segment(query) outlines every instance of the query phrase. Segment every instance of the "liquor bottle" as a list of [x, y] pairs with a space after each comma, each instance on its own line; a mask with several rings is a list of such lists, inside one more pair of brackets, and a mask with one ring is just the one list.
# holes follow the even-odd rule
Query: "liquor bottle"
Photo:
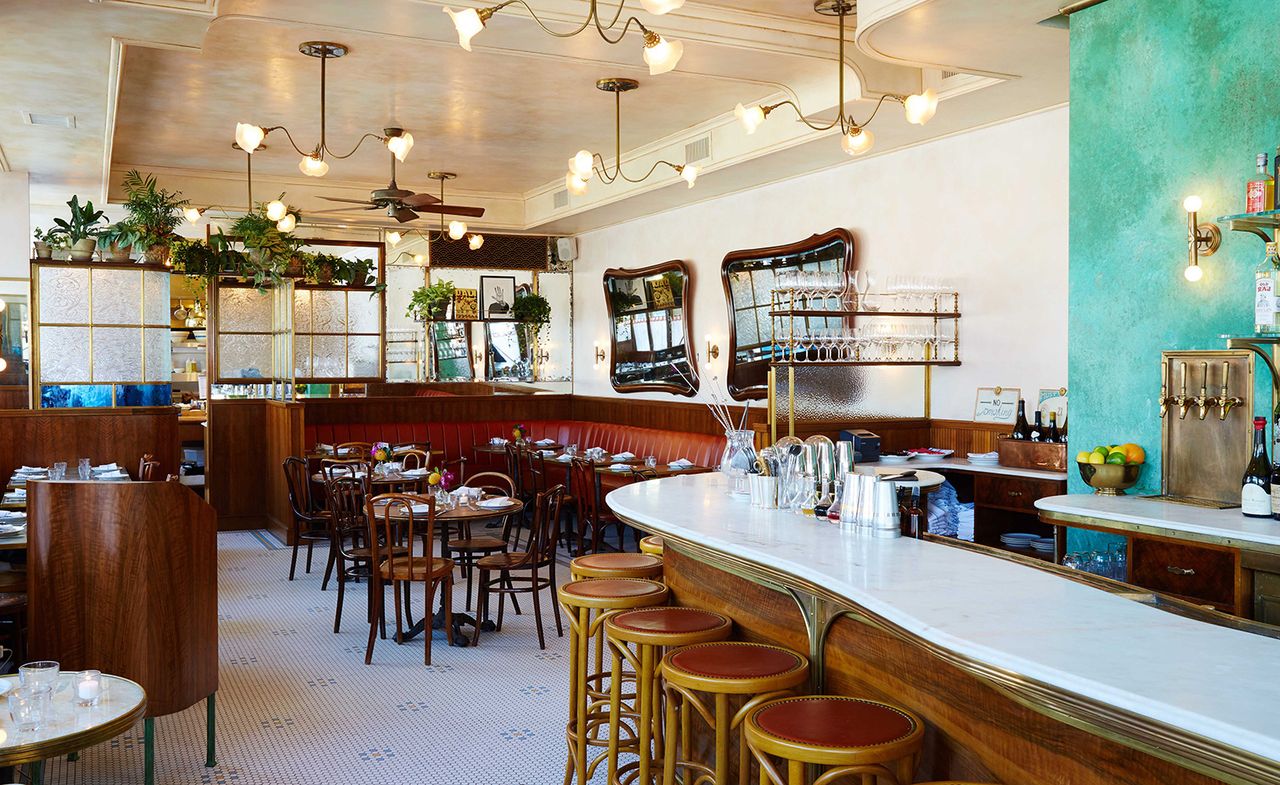
[[1025, 400], [1019, 398], [1018, 405], [1017, 416], [1013, 430], [1011, 434], [1011, 439], [1022, 440], [1029, 440], [1031, 437], [1031, 428], [1025, 416]]
[[1242, 512], [1245, 516], [1268, 518], [1272, 517], [1271, 498], [1271, 466], [1268, 460], [1265, 442], [1266, 419], [1262, 417], [1255, 417], [1254, 422], [1253, 453], [1242, 480], [1241, 503]]
[[1249, 180], [1246, 186], [1246, 212], [1251, 213], [1273, 210], [1275, 206], [1275, 180], [1268, 170], [1268, 153], [1259, 153], [1256, 158], [1257, 168], [1257, 173], [1255, 177]]
[[1277, 324], [1277, 285], [1280, 281], [1280, 255], [1275, 242], [1267, 242], [1266, 247], [1266, 256], [1255, 270], [1255, 289], [1254, 293], [1255, 313], [1255, 333], [1261, 335], [1280, 334], [1280, 324]]
[[1037, 409], [1034, 415], [1034, 422], [1031, 433], [1031, 441], [1036, 442], [1046, 441], [1045, 437], [1046, 431], [1043, 424], [1041, 411]]
[[1062, 439], [1058, 431], [1056, 411], [1052, 410], [1049, 413], [1049, 423], [1047, 435], [1041, 440], [1052, 443], [1060, 443]]
[[1273, 449], [1272, 456], [1274, 460], [1271, 469], [1271, 490], [1270, 494], [1271, 508], [1271, 517], [1280, 521], [1280, 407], [1278, 407], [1273, 418]]

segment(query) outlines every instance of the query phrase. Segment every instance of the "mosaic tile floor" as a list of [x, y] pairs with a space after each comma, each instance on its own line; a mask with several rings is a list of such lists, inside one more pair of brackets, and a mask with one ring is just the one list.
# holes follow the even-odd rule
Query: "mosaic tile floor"
[[[341, 634], [332, 634], [335, 591], [319, 592], [324, 552], [317, 550], [317, 570], [288, 582], [289, 551], [261, 532], [234, 532], [219, 534], [220, 688], [218, 695], [218, 767], [204, 768], [204, 703], [157, 721], [156, 783], [164, 785], [561, 785], [565, 762], [564, 719], [567, 703], [567, 638], [557, 638], [549, 612], [548, 650], [539, 651], [531, 607], [522, 616], [506, 615], [503, 632], [485, 634], [477, 648], [449, 648], [438, 632], [433, 644], [433, 666], [423, 666], [421, 639], [400, 646], [379, 639], [371, 666], [362, 664], [366, 635], [362, 584], [348, 594]], [[50, 761], [46, 767], [46, 784], [118, 785], [143, 782], [142, 723], [129, 733], [82, 753], [78, 762]], [[421, 587], [414, 587], [415, 616], [421, 609]], [[462, 586], [458, 587], [454, 607], [462, 606]]]

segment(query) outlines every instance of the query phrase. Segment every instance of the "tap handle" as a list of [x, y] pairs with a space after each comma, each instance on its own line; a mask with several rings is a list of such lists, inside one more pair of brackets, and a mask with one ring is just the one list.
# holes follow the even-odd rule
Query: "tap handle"
[[1180, 394], [1185, 398], [1187, 385], [1187, 364], [1185, 361], [1181, 364], [1180, 379]]
[[1200, 393], [1201, 397], [1205, 396], [1207, 392], [1207, 384], [1209, 372], [1208, 362], [1201, 362], [1202, 384], [1201, 383]]
[[1229, 377], [1230, 363], [1225, 360], [1222, 364], [1222, 396], [1227, 398], [1229, 387]]

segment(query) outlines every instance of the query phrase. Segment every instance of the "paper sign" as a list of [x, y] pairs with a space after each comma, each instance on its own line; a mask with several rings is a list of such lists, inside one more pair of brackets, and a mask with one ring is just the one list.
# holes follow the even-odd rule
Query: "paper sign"
[[974, 422], [1003, 423], [1012, 423], [1016, 421], [1017, 404], [1020, 398], [1020, 388], [998, 387], [978, 387], [977, 393], [974, 418]]

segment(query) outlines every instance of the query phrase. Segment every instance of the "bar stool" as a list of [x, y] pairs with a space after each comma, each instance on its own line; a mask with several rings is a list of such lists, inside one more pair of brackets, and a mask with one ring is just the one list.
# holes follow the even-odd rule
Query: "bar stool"
[[[661, 719], [661, 681], [658, 669], [662, 649], [726, 640], [732, 631], [732, 620], [719, 613], [687, 607], [660, 607], [625, 611], [609, 615], [606, 620], [606, 634], [612, 657], [609, 704], [610, 718], [608, 760], [608, 785], [621, 785], [620, 777], [627, 776], [627, 782], [650, 785], [653, 765], [661, 759], [663, 742]], [[624, 659], [635, 672], [634, 714], [636, 741], [635, 753], [639, 759], [618, 768], [619, 736], [624, 715], [621, 692]]]
[[660, 579], [663, 571], [663, 563], [662, 558], [642, 553], [619, 552], [615, 553], [599, 553], [576, 557], [570, 561], [571, 576], [574, 580], [585, 579], [616, 578], [637, 578]]
[[663, 557], [664, 546], [664, 542], [662, 537], [658, 535], [650, 535], [641, 539], [639, 543], [640, 552], [659, 557]]
[[[568, 785], [576, 772], [578, 785], [585, 785], [608, 752], [604, 751], [588, 762], [588, 747], [605, 747], [609, 744], [598, 735], [598, 729], [610, 725], [608, 693], [604, 691], [604, 682], [614, 675], [603, 666], [605, 620], [612, 612], [666, 604], [668, 589], [659, 582], [643, 579], [591, 579], [566, 582], [556, 592], [570, 624], [570, 702], [566, 733], [569, 754], [564, 783]], [[619, 690], [627, 674], [616, 680]]]
[[[861, 776], [863, 782], [883, 780], [894, 785], [909, 785], [923, 738], [923, 724], [914, 714], [892, 705], [864, 699], [843, 696], [811, 695], [770, 701], [756, 708], [744, 722], [746, 741], [761, 770], [760, 785], [805, 785], [805, 763], [825, 767], [819, 778], [823, 782], [832, 782], [846, 776]], [[785, 780], [771, 758], [776, 756], [787, 763]]]
[[[665, 747], [662, 785], [675, 785], [677, 769], [685, 769], [683, 782], [706, 781], [715, 785], [728, 785], [731, 736], [736, 731], [739, 737], [738, 783], [745, 785], [748, 781], [748, 748], [740, 733], [743, 721], [757, 706], [788, 694], [808, 679], [809, 663], [806, 657], [789, 649], [772, 645], [734, 641], [725, 641], [688, 646], [668, 652], [662, 661], [660, 671], [663, 680], [666, 709], [664, 730], [672, 740]], [[691, 743], [693, 711], [715, 730], [714, 767], [692, 759]], [[747, 696], [747, 700], [736, 711], [730, 712], [730, 699], [734, 696]], [[714, 704], [710, 709], [704, 699], [695, 692], [713, 696]]]

